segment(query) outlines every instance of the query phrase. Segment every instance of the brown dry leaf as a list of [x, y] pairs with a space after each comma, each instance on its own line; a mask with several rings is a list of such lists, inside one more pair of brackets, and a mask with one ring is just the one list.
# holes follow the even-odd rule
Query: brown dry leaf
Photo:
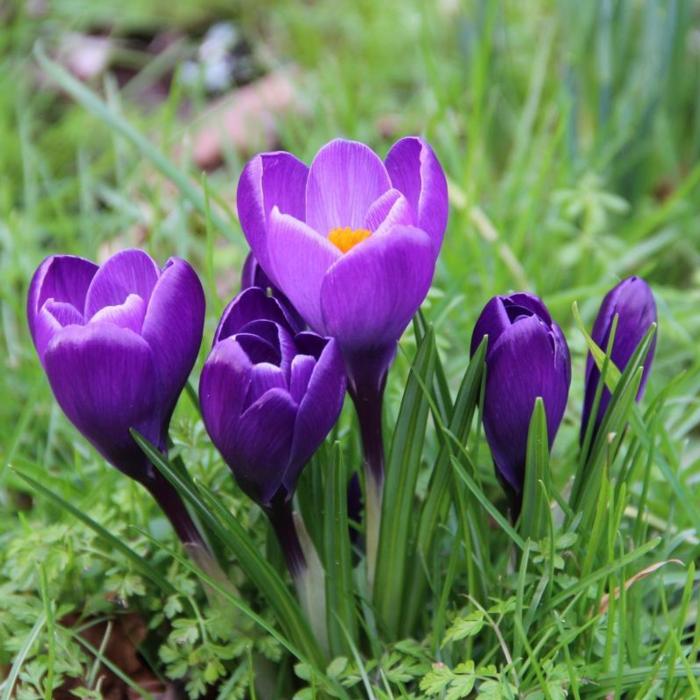
[[[641, 570], [625, 581], [623, 590], [627, 591], [636, 582], [645, 578], [664, 566], [668, 564], [673, 563], [683, 566], [685, 563], [678, 559], [671, 559], [658, 562], [647, 567]], [[610, 596], [606, 593], [601, 599], [599, 606], [599, 614], [604, 614], [608, 609]], [[620, 592], [619, 586], [614, 589], [612, 594], [615, 599], [619, 598]]]
[[294, 81], [296, 70], [287, 68], [275, 71], [243, 87], [238, 88], [219, 100], [202, 116], [193, 125], [194, 132], [192, 138], [194, 162], [202, 169], [210, 170], [221, 164], [226, 149], [233, 149], [244, 155], [271, 148], [276, 143], [278, 120], [288, 114], [303, 112], [302, 101]]
[[[100, 621], [82, 629], [80, 636], [94, 648], [103, 650], [104, 657], [138, 685], [158, 700], [177, 700], [179, 697], [174, 686], [161, 682], [145, 664], [138, 652], [138, 647], [146, 637], [147, 631], [146, 624], [140, 616], [134, 613], [128, 613], [109, 622]], [[105, 667], [101, 665], [97, 677], [100, 683], [100, 690], [105, 700], [140, 700], [141, 695], [132, 689], [115, 674]], [[66, 681], [61, 688], [54, 692], [54, 700], [68, 700], [76, 697], [72, 691], [84, 684], [84, 679], [73, 678]], [[78, 615], [69, 615], [61, 620], [61, 624], [69, 627], [84, 622]]]

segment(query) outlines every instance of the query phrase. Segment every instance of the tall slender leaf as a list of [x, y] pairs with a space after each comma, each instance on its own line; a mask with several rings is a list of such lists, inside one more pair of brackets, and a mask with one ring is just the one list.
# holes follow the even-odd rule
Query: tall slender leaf
[[351, 653], [349, 642], [357, 644], [357, 629], [353, 588], [351, 547], [347, 506], [347, 475], [339, 445], [335, 444], [333, 451], [333, 457], [326, 478], [326, 485], [324, 529], [324, 541], [326, 576], [326, 591], [328, 638], [332, 656], [346, 655]]
[[153, 445], [136, 431], [132, 430], [132, 435], [151, 462], [164, 476], [209, 527], [214, 534], [236, 557], [240, 567], [267, 599], [286, 633], [309, 658], [322, 667], [323, 657], [298, 604], [279, 575], [261, 555], [258, 548], [235, 518], [210, 494], [182, 476]]
[[402, 604], [409, 539], [415, 506], [415, 492], [429, 412], [429, 402], [422, 387], [431, 385], [435, 366], [436, 350], [433, 330], [429, 329], [418, 349], [403, 397], [387, 462], [387, 468], [382, 507], [382, 514], [374, 594], [374, 601], [381, 620], [390, 636], [396, 635], [402, 613]]

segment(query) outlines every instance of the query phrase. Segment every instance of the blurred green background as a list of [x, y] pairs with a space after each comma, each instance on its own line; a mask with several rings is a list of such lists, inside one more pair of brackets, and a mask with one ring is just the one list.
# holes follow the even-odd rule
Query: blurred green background
[[[54, 404], [27, 334], [24, 311], [27, 282], [44, 255], [62, 251], [100, 259], [121, 246], [144, 245], [160, 260], [174, 254], [190, 258], [204, 278], [209, 308], [204, 354], [217, 316], [236, 289], [246, 246], [235, 219], [235, 185], [243, 162], [257, 151], [285, 148], [308, 161], [323, 143], [338, 135], [364, 140], [383, 155], [395, 139], [417, 132], [431, 141], [447, 172], [452, 213], [436, 278], [424, 311], [437, 330], [440, 350], [453, 379], [463, 373], [473, 321], [490, 295], [526, 288], [542, 296], [568, 335], [575, 370], [569, 409], [556, 449], [560, 454], [575, 445], [582, 392], [583, 338], [574, 326], [571, 305], [576, 300], [589, 324], [605, 291], [623, 276], [640, 273], [652, 283], [660, 311], [660, 339], [649, 391], [653, 396], [681, 371], [666, 424], [680, 486], [695, 503], [700, 486], [700, 347], [700, 3], [693, 0], [435, 0], [260, 2], [128, 0], [89, 3], [84, 0], [31, 0], [0, 4], [0, 488], [0, 535], [8, 542], [14, 529], [55, 520], [57, 511], [32, 509], [8, 467], [18, 465], [54, 480], [82, 477], [77, 453], [87, 453]], [[103, 99], [111, 113], [128, 122], [198, 188], [203, 188], [222, 228], [197, 211], [144, 152], [61, 88], [35, 59], [36, 44], [42, 52]], [[676, 493], [660, 478], [651, 498], [655, 514], [684, 528], [691, 522], [683, 509], [675, 510]], [[99, 493], [132, 489], [103, 466], [99, 472]], [[19, 566], [0, 553], [0, 567]], [[27, 589], [38, 585], [29, 565]], [[395, 379], [389, 393], [396, 399], [401, 383]], [[95, 491], [81, 495], [94, 503]]]

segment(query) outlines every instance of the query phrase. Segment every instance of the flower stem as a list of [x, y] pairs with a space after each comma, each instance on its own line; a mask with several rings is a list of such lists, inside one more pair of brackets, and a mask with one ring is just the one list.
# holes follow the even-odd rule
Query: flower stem
[[[175, 488], [164, 478], [158, 474], [143, 484], [151, 494], [171, 523], [190, 559], [210, 577], [232, 594], [238, 595], [235, 587], [227, 577], [188, 512]], [[210, 603], [220, 606], [225, 606], [224, 598], [211, 587], [205, 583], [204, 588]]]
[[185, 546], [195, 545], [209, 552], [209, 548], [196, 525], [190, 516], [181, 498], [173, 486], [163, 477], [158, 474], [153, 478], [142, 482], [158, 504], [171, 523], [178, 537]]
[[373, 590], [380, 530], [382, 498], [384, 477], [384, 449], [382, 431], [382, 414], [383, 398], [387, 374], [385, 369], [378, 377], [373, 377], [370, 373], [351, 376], [349, 392], [356, 408], [362, 440], [366, 495], [365, 510], [366, 560], [369, 591]]
[[300, 516], [292, 511], [291, 503], [282, 497], [276, 497], [265, 510], [279, 542], [296, 589], [297, 595], [315, 636], [322, 648], [327, 652], [328, 646], [326, 620], [325, 571], [311, 539]]

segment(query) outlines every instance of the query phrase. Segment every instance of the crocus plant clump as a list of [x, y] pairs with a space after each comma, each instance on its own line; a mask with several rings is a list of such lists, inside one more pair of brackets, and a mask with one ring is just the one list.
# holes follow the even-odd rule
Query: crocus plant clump
[[292, 303], [314, 332], [335, 338], [345, 359], [350, 391], [359, 419], [365, 456], [367, 551], [371, 583], [379, 531], [379, 516], [384, 475], [384, 451], [382, 433], [382, 399], [388, 370], [396, 352], [397, 342], [429, 290], [445, 230], [448, 210], [446, 178], [432, 148], [420, 138], [403, 138], [390, 149], [384, 162], [365, 144], [338, 139], [322, 147], [308, 167], [289, 152], [261, 153], [246, 165], [239, 181], [237, 199], [240, 223], [255, 256], [268, 278]]
[[[205, 427], [242, 490], [267, 514], [320, 644], [325, 647], [325, 625], [334, 619], [325, 609], [323, 568], [292, 502], [299, 476], [339, 419], [347, 387], [357, 413], [365, 458], [361, 495], [357, 478], [351, 480], [350, 504], [364, 503], [365, 563], [371, 599], [385, 469], [382, 418], [383, 392], [399, 339], [429, 291], [447, 222], [447, 187], [444, 173], [430, 145], [414, 136], [397, 141], [383, 160], [364, 144], [339, 139], [322, 147], [309, 167], [287, 152], [259, 154], [244, 167], [237, 190], [240, 224], [251, 248], [242, 273], [242, 290], [224, 310], [201, 373], [199, 395]], [[184, 543], [207, 547], [176, 491], [139, 448], [130, 431], [135, 429], [163, 454], [167, 454], [169, 422], [201, 346], [205, 310], [204, 291], [190, 264], [174, 257], [161, 268], [142, 250], [124, 250], [100, 265], [81, 258], [60, 255], [47, 258], [39, 267], [29, 287], [27, 310], [30, 332], [57, 401], [68, 418], [110, 464], [144, 485], [155, 497]], [[486, 340], [482, 419], [486, 437], [514, 522], [521, 512], [527, 465], [528, 432], [536, 401], [542, 399], [546, 416], [547, 448], [551, 448], [564, 417], [571, 378], [570, 354], [564, 334], [541, 299], [525, 291], [492, 298], [484, 307], [471, 336], [471, 355]], [[610, 344], [610, 361], [623, 372], [657, 317], [652, 291], [644, 281], [634, 276], [618, 284], [604, 298], [591, 337], [604, 352]], [[587, 360], [581, 434], [598, 429], [612, 399], [608, 389], [600, 386], [600, 371], [592, 353]], [[656, 341], [649, 346], [636, 399], [643, 397]]]

